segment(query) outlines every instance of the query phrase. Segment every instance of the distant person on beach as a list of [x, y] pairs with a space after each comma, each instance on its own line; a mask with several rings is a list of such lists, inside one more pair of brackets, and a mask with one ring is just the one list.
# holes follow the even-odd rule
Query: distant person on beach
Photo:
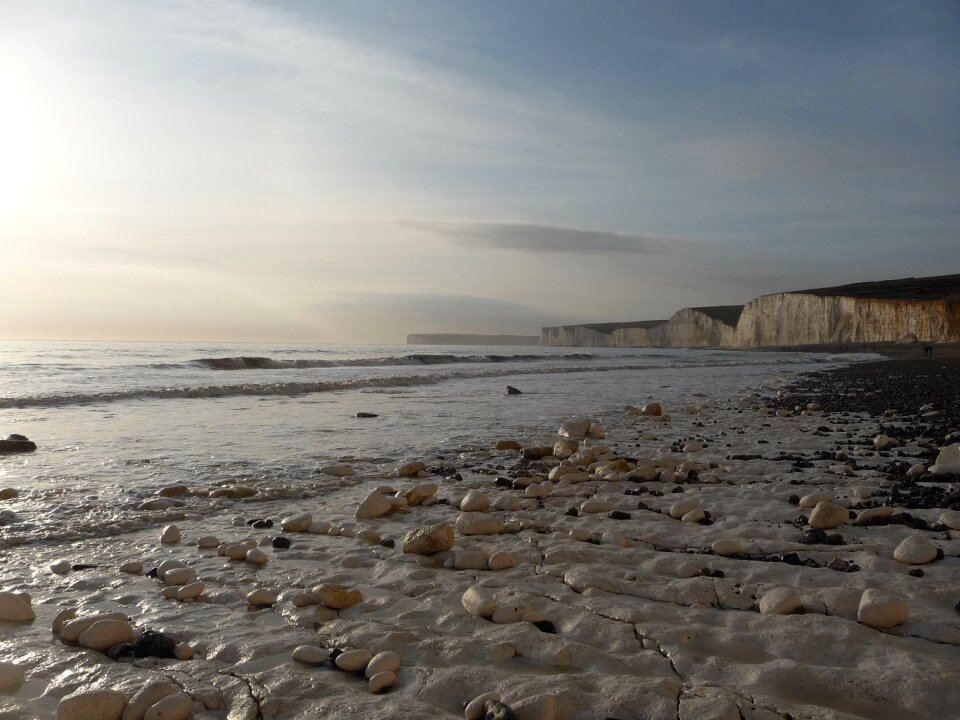
[[927, 357], [932, 358], [933, 354], [933, 346], [930, 344], [924, 344], [923, 348], [924, 356]]

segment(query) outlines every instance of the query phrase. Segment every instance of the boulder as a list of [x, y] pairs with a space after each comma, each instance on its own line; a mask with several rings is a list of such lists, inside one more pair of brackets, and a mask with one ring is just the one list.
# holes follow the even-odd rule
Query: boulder
[[495, 516], [477, 512], [467, 512], [460, 515], [456, 522], [456, 530], [462, 535], [489, 535], [502, 533], [505, 528], [505, 524], [503, 520]]
[[15, 622], [28, 622], [35, 619], [35, 614], [25, 594], [9, 592], [0, 592], [0, 621]]
[[448, 524], [443, 523], [420, 528], [408, 532], [404, 539], [403, 552], [409, 554], [428, 555], [451, 550], [454, 545], [455, 536], [453, 528]]
[[906, 538], [898, 545], [894, 551], [893, 556], [895, 560], [901, 563], [917, 565], [930, 563], [936, 559], [938, 554], [937, 547], [934, 543], [924, 536], [920, 535], [913, 535]]
[[0, 440], [0, 454], [5, 453], [29, 452], [37, 450], [37, 444], [20, 434], [10, 434], [5, 438]]
[[811, 527], [823, 529], [830, 529], [835, 528], [849, 520], [849, 513], [847, 509], [829, 501], [824, 500], [817, 503], [810, 515], [808, 523]]
[[392, 511], [392, 505], [389, 499], [379, 492], [374, 490], [362, 501], [355, 512], [356, 519], [373, 519], [381, 517]]
[[960, 443], [954, 443], [941, 449], [934, 464], [930, 467], [930, 471], [937, 475], [960, 475]]

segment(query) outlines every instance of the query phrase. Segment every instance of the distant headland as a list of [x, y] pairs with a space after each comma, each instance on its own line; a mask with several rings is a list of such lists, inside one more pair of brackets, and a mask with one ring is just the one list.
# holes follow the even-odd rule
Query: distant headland
[[407, 335], [407, 345], [468, 345], [535, 346], [539, 345], [541, 338], [535, 335], [495, 335], [473, 334], [439, 333], [419, 333]]
[[683, 308], [665, 320], [658, 320], [555, 326], [541, 328], [540, 344], [546, 346], [594, 347], [729, 348], [734, 349], [909, 342], [960, 343], [960, 274], [931, 277], [865, 282], [840, 286], [762, 295], [743, 305]]

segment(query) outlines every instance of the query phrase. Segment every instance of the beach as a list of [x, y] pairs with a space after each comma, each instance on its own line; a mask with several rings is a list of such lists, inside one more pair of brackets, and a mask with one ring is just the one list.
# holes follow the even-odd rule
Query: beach
[[[960, 656], [960, 514], [956, 476], [929, 474], [942, 447], [960, 441], [958, 361], [939, 358], [847, 363], [838, 357], [822, 371], [808, 364], [747, 377], [711, 366], [707, 380], [679, 386], [667, 367], [650, 383], [631, 369], [462, 378], [448, 394], [493, 393], [503, 420], [460, 420], [464, 435], [401, 440], [408, 452], [345, 452], [311, 459], [309, 473], [293, 472], [270, 447], [284, 425], [232, 439], [271, 456], [263, 467], [235, 458], [210, 475], [199, 460], [165, 474], [151, 451], [103, 462], [110, 481], [100, 497], [45, 476], [42, 493], [25, 485], [42, 453], [4, 456], [0, 487], [16, 492], [0, 502], [4, 516], [1, 591], [28, 594], [35, 620], [0, 622], [0, 660], [23, 672], [23, 680], [0, 691], [0, 719], [55, 718], [64, 698], [88, 696], [100, 710], [159, 682], [197, 718], [459, 718], [474, 699], [491, 692], [490, 716], [525, 720], [636, 719], [726, 720], [919, 719], [956, 717], [960, 696], [955, 680]], [[128, 618], [132, 637], [97, 651], [64, 635], [63, 610]], [[135, 656], [130, 646], [149, 629], [171, 640], [170, 657]], [[367, 394], [369, 417], [343, 423], [376, 423], [401, 407]], [[45, 535], [28, 526], [85, 506], [92, 509]], [[100, 402], [70, 411], [123, 414], [124, 401]], [[384, 669], [376, 683], [362, 672], [373, 655]], [[547, 392], [559, 383], [576, 402], [568, 406]], [[38, 405], [15, 411], [22, 422], [45, 411]], [[430, 395], [431, 407], [469, 413]], [[414, 425], [412, 397], [396, 395]], [[358, 397], [347, 393], [335, 403], [357, 409]], [[524, 393], [504, 400], [507, 380]], [[190, 416], [170, 411], [190, 434]], [[114, 517], [104, 510], [104, 498], [118, 505]]]

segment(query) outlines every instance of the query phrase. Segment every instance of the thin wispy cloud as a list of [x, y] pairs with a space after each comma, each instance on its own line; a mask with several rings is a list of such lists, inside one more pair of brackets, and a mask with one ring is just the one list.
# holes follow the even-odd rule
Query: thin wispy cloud
[[490, 248], [535, 254], [546, 253], [621, 253], [654, 254], [680, 251], [689, 244], [689, 240], [637, 233], [619, 233], [534, 223], [456, 222], [404, 220], [397, 223], [404, 227], [436, 234], [453, 243], [485, 246]]

